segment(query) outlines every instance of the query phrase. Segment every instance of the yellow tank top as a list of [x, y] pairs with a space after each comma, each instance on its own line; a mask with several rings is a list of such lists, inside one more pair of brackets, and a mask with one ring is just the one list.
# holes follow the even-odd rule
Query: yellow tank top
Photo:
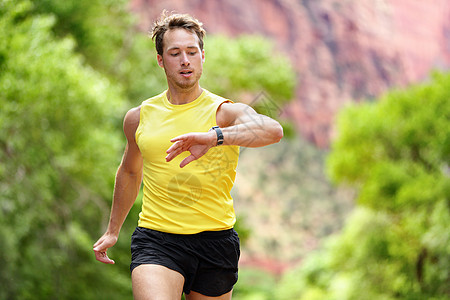
[[230, 191], [234, 183], [239, 153], [239, 146], [225, 146], [213, 147], [201, 158], [192, 162], [183, 168], [179, 167], [180, 162], [191, 153], [183, 152], [170, 162], [166, 162], [166, 151], [172, 144], [169, 140], [181, 134], [192, 132], [205, 132], [216, 125], [216, 111], [222, 103], [230, 101], [204, 90], [195, 101], [181, 105], [173, 105], [167, 100], [166, 92], [144, 101], [141, 106], [140, 115], [140, 122], [136, 132], [136, 141], [144, 160], [143, 173], [144, 193], [143, 197], [142, 210], [139, 216], [139, 226], [164, 232], [180, 234], [193, 234], [204, 231], [218, 231], [232, 228], [236, 219]]

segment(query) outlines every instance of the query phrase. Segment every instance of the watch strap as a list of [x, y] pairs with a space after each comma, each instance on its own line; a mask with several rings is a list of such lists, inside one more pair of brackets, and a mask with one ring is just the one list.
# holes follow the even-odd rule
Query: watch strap
[[223, 134], [222, 131], [219, 126], [213, 126], [210, 130], [210, 131], [213, 130], [216, 132], [217, 138], [217, 143], [216, 145], [218, 146], [223, 144], [224, 140]]

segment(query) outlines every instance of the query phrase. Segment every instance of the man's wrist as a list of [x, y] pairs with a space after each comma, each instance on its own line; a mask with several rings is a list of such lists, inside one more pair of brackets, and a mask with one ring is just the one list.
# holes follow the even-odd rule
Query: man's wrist
[[121, 228], [115, 225], [109, 224], [106, 231], [106, 234], [112, 236], [118, 237], [120, 232], [120, 230]]
[[223, 144], [224, 140], [223, 132], [219, 126], [214, 126], [209, 130], [214, 132], [215, 140], [214, 146], [218, 146]]
[[211, 147], [215, 147], [217, 144], [217, 136], [214, 130], [209, 130], [208, 132], [210, 139], [210, 143]]

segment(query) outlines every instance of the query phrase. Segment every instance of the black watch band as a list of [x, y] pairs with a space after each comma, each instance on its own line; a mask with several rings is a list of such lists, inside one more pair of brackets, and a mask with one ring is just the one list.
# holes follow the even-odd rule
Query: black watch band
[[214, 126], [209, 130], [214, 130], [216, 132], [217, 136], [217, 143], [216, 145], [218, 146], [223, 144], [224, 140], [223, 134], [222, 131], [219, 126]]

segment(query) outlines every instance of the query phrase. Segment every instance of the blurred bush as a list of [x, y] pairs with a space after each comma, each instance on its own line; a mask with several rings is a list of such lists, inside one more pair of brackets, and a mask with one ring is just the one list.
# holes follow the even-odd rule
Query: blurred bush
[[[55, 19], [50, 16], [29, 17], [31, 5], [28, 1], [3, 1], [0, 7], [0, 30], [2, 38], [0, 45], [0, 194], [0, 265], [1, 299], [47, 299], [57, 296], [61, 299], [89, 299], [96, 295], [127, 295], [129, 288], [123, 274], [117, 273], [106, 280], [107, 270], [93, 265], [92, 248], [92, 235], [97, 233], [97, 224], [105, 215], [115, 167], [120, 150], [118, 133], [114, 129], [121, 109], [121, 89], [112, 85], [108, 79], [83, 64], [82, 59], [73, 49], [75, 44], [72, 38], [56, 39], [51, 32]], [[107, 285], [105, 292], [89, 288]], [[87, 267], [87, 262], [92, 263], [92, 267]]]
[[328, 162], [330, 174], [337, 183], [354, 187], [358, 193], [358, 207], [348, 221], [342, 233], [328, 241], [323, 250], [307, 259], [301, 268], [285, 276], [277, 290], [278, 299], [359, 299], [448, 299], [450, 292], [449, 286], [450, 254], [450, 204], [449, 200], [450, 190], [449, 165], [450, 157], [450, 74], [435, 73], [429, 82], [400, 91], [392, 91], [375, 103], [353, 104], [341, 113], [338, 120], [339, 137], [334, 143]]

